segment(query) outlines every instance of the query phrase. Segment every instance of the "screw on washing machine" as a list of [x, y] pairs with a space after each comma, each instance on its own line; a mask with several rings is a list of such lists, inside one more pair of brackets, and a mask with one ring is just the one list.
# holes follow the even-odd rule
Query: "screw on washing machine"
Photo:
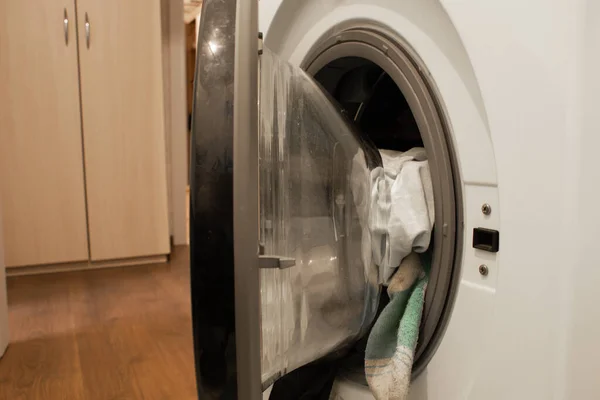
[[487, 203], [486, 203], [482, 205], [481, 209], [483, 214], [486, 215], [490, 215], [492, 211], [492, 210], [491, 206]]
[[479, 273], [483, 276], [487, 276], [489, 272], [489, 270], [487, 266], [482, 264], [483, 265], [480, 265], [478, 269], [479, 269]]

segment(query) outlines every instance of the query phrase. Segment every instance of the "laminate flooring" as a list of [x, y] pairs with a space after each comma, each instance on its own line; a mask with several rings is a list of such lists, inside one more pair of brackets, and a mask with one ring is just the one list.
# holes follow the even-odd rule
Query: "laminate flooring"
[[174, 252], [169, 263], [153, 265], [69, 272], [8, 278], [9, 323], [11, 341], [6, 353], [0, 360], [0, 400], [124, 400], [133, 399], [156, 400], [196, 400], [190, 304], [188, 247], [178, 247]]

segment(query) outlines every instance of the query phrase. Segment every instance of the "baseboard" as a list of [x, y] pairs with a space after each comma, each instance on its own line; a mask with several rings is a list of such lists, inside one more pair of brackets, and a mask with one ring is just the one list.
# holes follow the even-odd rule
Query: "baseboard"
[[111, 260], [81, 262], [54, 264], [49, 264], [29, 266], [9, 267], [6, 268], [6, 274], [8, 277], [29, 275], [44, 274], [62, 272], [99, 269], [106, 268], [124, 267], [149, 264], [164, 263], [168, 261], [168, 255], [156, 255], [154, 256], [149, 256]]

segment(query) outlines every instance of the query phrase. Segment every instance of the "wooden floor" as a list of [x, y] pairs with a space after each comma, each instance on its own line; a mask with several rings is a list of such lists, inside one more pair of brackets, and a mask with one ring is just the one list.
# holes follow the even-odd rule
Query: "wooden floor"
[[0, 400], [125, 400], [129, 399], [162, 400], [170, 399], [181, 400], [196, 399], [190, 309], [189, 272], [187, 248], [183, 247], [176, 250], [169, 264], [120, 268], [8, 278], [9, 319], [11, 334], [11, 343], [5, 355], [0, 361]]

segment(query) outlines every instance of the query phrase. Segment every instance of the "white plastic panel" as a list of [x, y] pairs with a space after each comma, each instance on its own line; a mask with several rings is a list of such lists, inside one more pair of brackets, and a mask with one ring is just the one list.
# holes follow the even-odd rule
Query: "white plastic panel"
[[488, 340], [488, 352], [483, 361], [485, 371], [472, 387], [471, 398], [501, 399], [514, 398], [543, 399], [562, 399], [565, 381], [565, 359], [568, 312], [567, 302], [574, 262], [573, 235], [579, 228], [569, 222], [572, 218], [569, 212], [574, 180], [578, 179], [578, 173], [573, 167], [577, 156], [572, 153], [578, 145], [578, 129], [570, 115], [572, 92], [573, 63], [577, 62], [576, 14], [581, 3], [565, 0], [552, 1], [452, 1], [443, 2], [466, 47], [480, 85], [487, 112], [496, 157], [501, 215], [501, 248], [502, 268], [498, 278], [497, 302], [495, 316]]
[[600, 3], [594, 0], [589, 0], [581, 7], [578, 22], [580, 41], [578, 64], [574, 66], [572, 75], [575, 100], [572, 110], [581, 130], [581, 138], [570, 142], [572, 156], [567, 160], [576, 173], [570, 181], [574, 194], [568, 207], [571, 211], [569, 222], [575, 249], [571, 259], [575, 266], [570, 276], [564, 277], [571, 285], [564, 306], [566, 317], [561, 321], [563, 326], [568, 326], [566, 347], [567, 355], [563, 374], [566, 378], [564, 399], [585, 399], [600, 392], [600, 381], [597, 373], [600, 369], [600, 347], [597, 342], [600, 335], [600, 314], [596, 310], [598, 306], [598, 282], [600, 282], [600, 271], [595, 260], [600, 236], [600, 191], [596, 183], [600, 181], [600, 159], [597, 152], [600, 147], [600, 120], [598, 116], [598, 93], [600, 93], [600, 55]]

